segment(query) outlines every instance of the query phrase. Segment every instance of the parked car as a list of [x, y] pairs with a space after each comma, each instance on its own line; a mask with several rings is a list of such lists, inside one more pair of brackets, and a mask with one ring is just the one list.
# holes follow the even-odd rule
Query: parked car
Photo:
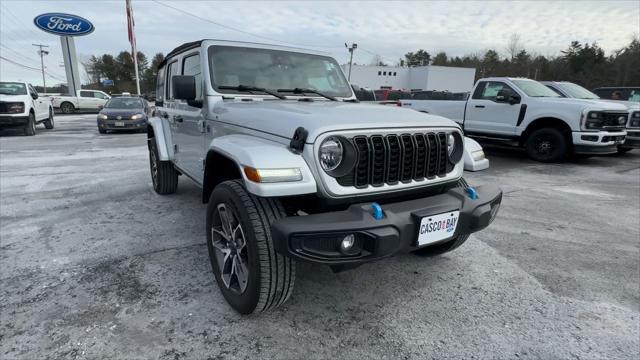
[[467, 136], [494, 140], [524, 148], [530, 158], [543, 162], [555, 162], [563, 160], [572, 153], [593, 155], [616, 153], [618, 145], [623, 143], [626, 135], [625, 126], [630, 116], [625, 105], [598, 100], [583, 100], [563, 98], [539, 82], [523, 78], [514, 78], [496, 77], [481, 79], [477, 82], [468, 100], [401, 100], [399, 105], [419, 111], [445, 116], [461, 124]]
[[97, 124], [99, 133], [103, 134], [109, 131], [131, 130], [146, 131], [148, 118], [150, 111], [147, 101], [140, 97], [120, 96], [111, 98], [100, 111], [97, 116]]
[[36, 134], [36, 124], [43, 123], [46, 129], [54, 129], [54, 118], [53, 109], [49, 98], [40, 96], [31, 84], [23, 82], [0, 82], [0, 83], [0, 129], [9, 128], [23, 128], [25, 135], [32, 136]]
[[72, 95], [67, 95], [53, 96], [52, 99], [53, 107], [60, 110], [63, 113], [67, 114], [79, 111], [99, 111], [111, 97], [111, 96], [102, 91], [96, 90], [79, 90], [76, 96]]
[[[626, 127], [627, 135], [623, 144], [618, 145], [618, 153], [625, 153], [635, 148], [635, 149], [640, 148], [640, 103], [631, 101], [617, 100], [609, 100], [626, 106], [629, 112], [629, 119], [627, 122]], [[600, 98], [598, 95], [577, 84], [561, 81], [542, 81], [543, 84], [563, 97], [581, 99], [590, 99], [595, 100]]]
[[[600, 87], [594, 89], [593, 92], [598, 96], [603, 99], [619, 100], [623, 100], [636, 102], [640, 102], [640, 87]], [[619, 95], [619, 97], [615, 95]]]
[[176, 192], [179, 174], [186, 175], [202, 188], [202, 200], [208, 203], [206, 214], [207, 245], [216, 282], [228, 303], [240, 313], [261, 312], [280, 305], [292, 294], [297, 260], [327, 265], [339, 271], [408, 251], [437, 255], [453, 250], [465, 242], [470, 234], [488, 226], [497, 215], [503, 192], [494, 185], [470, 186], [462, 179], [464, 143], [461, 128], [450, 120], [405, 109], [358, 102], [337, 61], [324, 53], [281, 46], [212, 40], [203, 40], [185, 44], [171, 51], [158, 69], [155, 116], [149, 119], [148, 137], [151, 177], [154, 190], [161, 195]]

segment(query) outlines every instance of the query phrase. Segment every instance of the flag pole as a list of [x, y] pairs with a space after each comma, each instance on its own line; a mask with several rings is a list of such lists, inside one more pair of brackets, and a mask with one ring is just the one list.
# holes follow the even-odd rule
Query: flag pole
[[133, 17], [133, 11], [131, 3], [131, 0], [126, 0], [126, 8], [127, 16], [128, 32], [129, 40], [131, 44], [132, 48], [132, 56], [134, 64], [135, 77], [136, 83], [137, 94], [140, 95], [140, 87], [138, 66], [136, 38], [135, 37], [135, 25]]

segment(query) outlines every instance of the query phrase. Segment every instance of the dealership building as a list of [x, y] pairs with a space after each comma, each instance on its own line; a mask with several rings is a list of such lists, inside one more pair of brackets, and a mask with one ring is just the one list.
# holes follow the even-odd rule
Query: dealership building
[[[430, 90], [456, 92], [466, 92], [471, 90], [474, 84], [475, 76], [475, 68], [450, 67], [440, 66], [400, 67], [380, 66], [353, 65], [351, 69], [350, 83], [362, 87], [374, 89]], [[346, 75], [350, 71], [347, 63], [343, 68]]]

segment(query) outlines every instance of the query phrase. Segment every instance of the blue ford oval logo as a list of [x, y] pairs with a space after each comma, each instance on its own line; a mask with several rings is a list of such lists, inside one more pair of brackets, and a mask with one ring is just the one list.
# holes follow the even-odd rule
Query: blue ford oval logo
[[85, 35], [93, 32], [94, 28], [93, 24], [84, 18], [75, 15], [60, 13], [45, 13], [34, 18], [34, 24], [42, 30], [54, 34], [64, 36], [74, 36]]

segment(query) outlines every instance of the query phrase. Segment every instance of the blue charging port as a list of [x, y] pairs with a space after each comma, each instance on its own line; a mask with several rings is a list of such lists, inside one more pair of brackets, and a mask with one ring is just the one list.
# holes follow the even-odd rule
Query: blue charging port
[[378, 203], [373, 203], [371, 204], [373, 211], [373, 215], [376, 220], [380, 220], [384, 218], [384, 213], [381, 207]]
[[476, 189], [472, 187], [468, 187], [466, 190], [466, 191], [471, 199], [474, 200], [478, 198], [478, 195]]

